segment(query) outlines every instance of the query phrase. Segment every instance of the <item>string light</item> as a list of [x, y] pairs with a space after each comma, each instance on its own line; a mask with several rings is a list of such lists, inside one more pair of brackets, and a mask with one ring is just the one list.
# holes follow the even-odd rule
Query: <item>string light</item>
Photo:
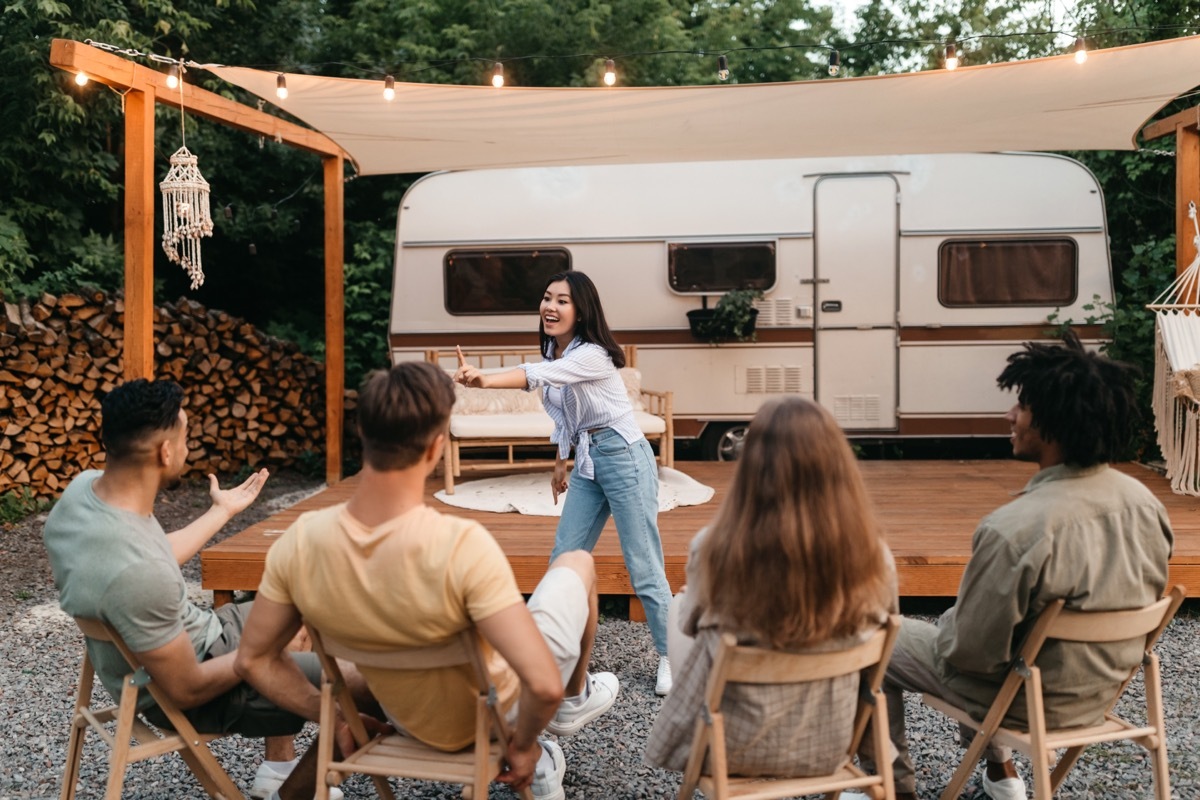
[[952, 43], [945, 46], [945, 68], [948, 70], [955, 70], [959, 64], [959, 59], [957, 55], [955, 44]]
[[178, 88], [180, 80], [180, 72], [178, 64], [172, 64], [167, 71], [166, 84], [169, 89], [173, 90]]
[[384, 99], [389, 102], [393, 101], [395, 96], [394, 81], [394, 77], [390, 74], [385, 76], [383, 94]]
[[504, 86], [505, 79], [504, 77], [503, 64], [500, 62], [495, 62], [492, 80], [493, 87], [500, 88]]
[[89, 76], [85, 73], [81, 71], [77, 73], [74, 77], [74, 82], [79, 86], [85, 86], [89, 81]]
[[616, 83], [615, 61], [611, 58], [605, 60], [605, 71], [603, 77], [604, 84], [611, 87]]
[[285, 75], [281, 73], [277, 75], [276, 88], [276, 94], [279, 99], [284, 101], [288, 96], [288, 91]]
[[1074, 56], [1076, 63], [1081, 64], [1085, 63], [1088, 58], [1088, 54], [1085, 41], [1082, 37], [1078, 37], [1075, 42], [1074, 51]]
[[728, 65], [728, 61], [726, 55], [718, 55], [718, 65], [717, 76], [719, 80], [724, 81], [728, 79], [730, 73]]
[[828, 75], [836, 77], [840, 71], [840, 55], [838, 50], [834, 49], [830, 53], [828, 64]]

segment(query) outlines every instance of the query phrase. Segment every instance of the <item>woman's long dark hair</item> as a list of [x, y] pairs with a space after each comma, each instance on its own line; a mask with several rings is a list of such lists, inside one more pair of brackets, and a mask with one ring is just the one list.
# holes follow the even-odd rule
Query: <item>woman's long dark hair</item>
[[[546, 289], [552, 283], [564, 281], [568, 284], [576, 314], [575, 335], [583, 341], [600, 345], [608, 352], [615, 367], [619, 369], [625, 366], [626, 361], [623, 348], [617, 343], [607, 323], [596, 287], [587, 274], [577, 271], [565, 271], [553, 275], [546, 281]], [[539, 337], [542, 352], [548, 357], [562, 355], [554, 353], [556, 341], [545, 333], [544, 326], [539, 313]]]
[[852, 635], [890, 606], [891, 584], [884, 543], [853, 452], [832, 415], [817, 404], [794, 396], [766, 402], [751, 421], [731, 486], [699, 551], [700, 585], [696, 587], [725, 630], [752, 633], [778, 649], [805, 646]]

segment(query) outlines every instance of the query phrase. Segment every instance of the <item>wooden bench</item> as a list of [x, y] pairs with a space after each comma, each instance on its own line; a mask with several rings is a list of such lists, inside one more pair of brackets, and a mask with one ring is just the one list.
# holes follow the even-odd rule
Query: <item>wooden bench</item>
[[[516, 448], [549, 447], [553, 424], [541, 403], [540, 394], [519, 389], [478, 389], [456, 386], [457, 400], [450, 420], [443, 466], [446, 494], [454, 494], [454, 479], [462, 474], [462, 469], [493, 470], [511, 470], [524, 467], [543, 468], [554, 465], [553, 459], [537, 458], [517, 460]], [[663, 466], [672, 467], [674, 463], [672, 403], [672, 392], [641, 388], [641, 376], [636, 367], [636, 347], [626, 346], [626, 368], [621, 370], [639, 427], [649, 442], [657, 444], [657, 460]], [[482, 369], [510, 369], [522, 363], [542, 361], [542, 355], [534, 348], [514, 350], [479, 348], [462, 350], [465, 359]], [[456, 349], [426, 350], [426, 360], [452, 372], [458, 365]], [[462, 450], [481, 448], [504, 448], [506, 457], [502, 459], [476, 459], [463, 464]]]

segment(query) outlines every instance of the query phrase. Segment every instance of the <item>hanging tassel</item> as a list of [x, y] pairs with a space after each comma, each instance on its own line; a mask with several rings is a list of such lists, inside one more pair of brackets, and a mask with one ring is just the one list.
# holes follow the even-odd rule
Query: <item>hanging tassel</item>
[[195, 290], [205, 282], [201, 260], [200, 237], [212, 236], [214, 227], [210, 211], [210, 188], [197, 166], [197, 159], [184, 145], [170, 157], [170, 170], [160, 185], [163, 201], [163, 230], [162, 245], [168, 260], [183, 267], [191, 280], [191, 289]]

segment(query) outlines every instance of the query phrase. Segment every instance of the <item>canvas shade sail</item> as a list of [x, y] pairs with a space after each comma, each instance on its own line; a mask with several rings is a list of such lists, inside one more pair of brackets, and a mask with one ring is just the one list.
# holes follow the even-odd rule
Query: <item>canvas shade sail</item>
[[221, 78], [266, 99], [339, 143], [363, 175], [423, 172], [452, 169], [949, 152], [1104, 150], [1134, 149], [1137, 131], [1166, 104], [1200, 81], [1200, 36], [1094, 51], [1083, 65], [1066, 55], [1018, 62], [883, 76], [782, 83], [678, 87], [529, 88], [395, 83], [395, 101], [383, 100], [383, 81], [285, 74], [290, 96], [280, 101], [275, 96], [277, 73], [242, 67], [208, 67]]

